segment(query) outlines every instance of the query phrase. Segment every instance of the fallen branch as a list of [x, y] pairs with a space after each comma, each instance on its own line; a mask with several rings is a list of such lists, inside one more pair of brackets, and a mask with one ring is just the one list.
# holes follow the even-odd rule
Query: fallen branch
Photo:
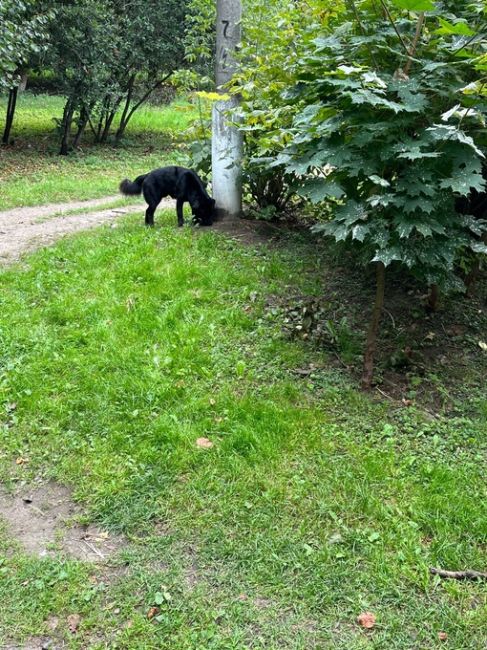
[[96, 554], [102, 559], [103, 559], [104, 561], [105, 557], [98, 549], [88, 542], [87, 543], [86, 539], [82, 538], [82, 540], [81, 540], [88, 548], [89, 549]]
[[442, 578], [447, 578], [461, 580], [487, 580], [487, 573], [469, 570], [463, 571], [451, 571], [430, 567], [430, 574], [437, 575]]

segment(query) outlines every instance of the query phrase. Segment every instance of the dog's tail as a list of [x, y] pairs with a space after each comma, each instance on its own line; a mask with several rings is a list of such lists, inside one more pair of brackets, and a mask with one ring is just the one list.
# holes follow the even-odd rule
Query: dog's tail
[[143, 182], [148, 174], [138, 176], [133, 182], [128, 179], [123, 180], [120, 184], [119, 189], [122, 194], [127, 195], [140, 195], [142, 190], [142, 186]]

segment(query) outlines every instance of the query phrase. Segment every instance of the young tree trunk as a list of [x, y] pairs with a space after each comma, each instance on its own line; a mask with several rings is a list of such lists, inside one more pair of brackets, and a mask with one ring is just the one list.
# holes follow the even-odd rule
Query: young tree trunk
[[430, 292], [428, 298], [428, 306], [430, 310], [434, 311], [438, 311], [439, 292], [439, 288], [437, 284], [432, 284], [430, 287]]
[[102, 112], [99, 118], [95, 134], [95, 138], [94, 139], [95, 143], [99, 143], [101, 141], [101, 137], [103, 126], [103, 112]]
[[99, 142], [104, 143], [107, 141], [111, 126], [113, 122], [114, 118], [116, 114], [116, 109], [106, 114], [105, 118], [105, 122], [104, 126]]
[[5, 127], [2, 139], [2, 144], [8, 144], [10, 139], [10, 134], [14, 118], [17, 100], [18, 88], [16, 87], [10, 89], [9, 93], [7, 111]]
[[127, 88], [127, 91], [125, 103], [122, 113], [119, 126], [116, 133], [115, 138], [116, 142], [119, 142], [123, 135], [129, 119], [130, 119], [129, 114], [130, 107], [135, 81], [135, 74], [129, 80]]
[[83, 107], [80, 112], [80, 115], [78, 124], [78, 128], [77, 132], [73, 141], [73, 147], [75, 150], [78, 146], [81, 138], [87, 125], [88, 121], [88, 115], [87, 110]]
[[131, 103], [133, 95], [133, 91], [135, 82], [135, 75], [130, 80], [127, 89], [127, 95], [119, 126], [115, 136], [115, 141], [118, 143], [123, 136], [126, 128], [132, 116], [141, 105], [147, 101], [150, 96], [156, 89], [162, 85], [173, 75], [172, 71], [163, 78], [159, 80], [148, 90], [146, 92], [139, 101], [137, 101], [131, 108]]
[[[470, 271], [465, 278], [464, 281], [466, 289], [466, 296], [470, 298], [474, 297], [476, 284], [480, 273], [481, 266], [480, 255], [477, 255], [475, 260]], [[482, 239], [483, 243], [487, 245], [487, 233], [484, 232], [482, 235]]]
[[363, 370], [361, 384], [363, 390], [369, 390], [372, 384], [376, 343], [379, 326], [384, 304], [385, 286], [385, 267], [382, 262], [378, 262], [376, 266], [376, 291], [375, 302], [367, 335], [365, 348]]
[[19, 86], [19, 90], [20, 92], [24, 92], [27, 88], [28, 77], [27, 72], [23, 72], [21, 75], [21, 80]]
[[476, 284], [480, 271], [480, 263], [479, 259], [476, 259], [473, 264], [472, 267], [467, 275], [464, 280], [466, 291], [466, 297], [470, 298], [474, 297], [475, 293], [475, 288]]
[[68, 151], [69, 139], [73, 117], [74, 109], [73, 104], [71, 99], [68, 99], [64, 109], [62, 125], [63, 129], [61, 144], [59, 155], [67, 155]]

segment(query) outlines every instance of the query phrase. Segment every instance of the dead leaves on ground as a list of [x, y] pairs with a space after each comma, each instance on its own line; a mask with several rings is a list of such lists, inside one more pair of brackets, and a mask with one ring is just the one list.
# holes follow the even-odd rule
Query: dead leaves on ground
[[67, 622], [69, 630], [72, 634], [76, 634], [78, 630], [79, 625], [81, 621], [81, 618], [79, 614], [72, 614], [67, 617]]
[[201, 437], [196, 440], [196, 445], [200, 448], [204, 449], [208, 449], [213, 447], [213, 443], [209, 439], [204, 437]]
[[366, 629], [372, 629], [376, 623], [376, 619], [375, 615], [371, 612], [362, 612], [357, 618], [357, 623], [362, 627]]

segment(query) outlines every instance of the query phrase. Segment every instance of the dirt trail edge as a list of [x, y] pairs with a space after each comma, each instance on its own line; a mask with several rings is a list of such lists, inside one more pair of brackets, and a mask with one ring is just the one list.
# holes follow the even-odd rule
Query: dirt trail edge
[[[111, 222], [123, 215], [145, 210], [145, 204], [141, 203], [102, 210], [97, 210], [75, 214], [62, 214], [82, 209], [99, 208], [120, 199], [120, 194], [99, 199], [59, 204], [51, 204], [42, 206], [18, 208], [0, 212], [0, 266], [15, 262], [24, 254], [53, 243], [61, 237]], [[174, 201], [170, 199], [164, 199], [159, 206], [162, 209], [173, 207]]]

